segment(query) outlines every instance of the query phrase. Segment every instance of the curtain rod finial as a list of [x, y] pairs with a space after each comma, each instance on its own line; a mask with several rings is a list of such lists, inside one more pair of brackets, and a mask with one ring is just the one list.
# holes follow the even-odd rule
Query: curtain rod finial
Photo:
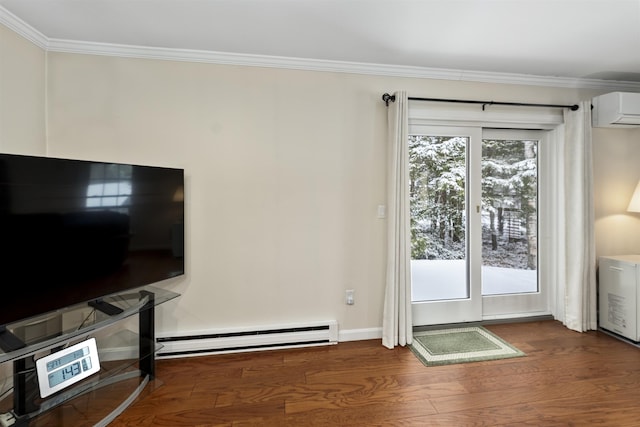
[[579, 105], [575, 104], [570, 107], [571, 111], [577, 111], [579, 109]]
[[395, 95], [391, 95], [387, 93], [385, 93], [382, 95], [382, 99], [385, 103], [388, 108], [389, 102], [395, 102]]

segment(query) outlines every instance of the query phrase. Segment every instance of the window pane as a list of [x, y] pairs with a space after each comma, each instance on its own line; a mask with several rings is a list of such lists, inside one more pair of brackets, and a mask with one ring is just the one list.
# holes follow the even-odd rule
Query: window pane
[[119, 187], [118, 195], [131, 195], [132, 193], [131, 181], [122, 181], [118, 183]]
[[118, 206], [118, 198], [116, 197], [105, 197], [101, 198], [101, 206], [105, 207], [114, 206]]
[[469, 298], [466, 277], [466, 196], [465, 191], [466, 169], [466, 149], [469, 138], [456, 136], [420, 136], [412, 135], [409, 139], [410, 173], [411, 247], [412, 263], [412, 301], [418, 301]]
[[86, 207], [91, 208], [125, 206], [129, 204], [132, 193], [131, 177], [132, 173], [132, 165], [106, 164], [94, 164], [91, 169], [91, 179], [92, 183], [88, 185]]
[[104, 185], [102, 184], [89, 184], [87, 190], [87, 197], [91, 197], [102, 196], [104, 191]]
[[483, 231], [482, 270], [482, 295], [490, 295], [534, 292], [538, 290], [537, 277], [537, 140], [504, 140], [484, 139], [483, 143], [482, 158], [482, 227]]
[[86, 207], [91, 208], [96, 207], [100, 207], [101, 203], [101, 198], [97, 197], [95, 198], [87, 198], [86, 205]]
[[104, 195], [107, 196], [112, 196], [120, 194], [119, 191], [119, 187], [117, 182], [112, 182], [108, 183], [104, 183]]

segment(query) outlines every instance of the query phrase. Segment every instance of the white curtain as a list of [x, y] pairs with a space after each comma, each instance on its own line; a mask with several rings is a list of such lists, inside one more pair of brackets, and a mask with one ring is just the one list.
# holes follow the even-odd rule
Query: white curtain
[[383, 345], [389, 348], [393, 348], [398, 345], [404, 346], [412, 343], [411, 286], [410, 259], [410, 223], [409, 200], [409, 167], [408, 144], [408, 99], [406, 91], [395, 92], [395, 102], [390, 103], [388, 107], [388, 125], [389, 135], [388, 139], [387, 190], [388, 194], [387, 199], [387, 258], [386, 287], [384, 304], [382, 340]]
[[591, 122], [591, 109], [590, 102], [581, 102], [577, 111], [564, 110], [564, 135], [561, 135], [557, 152], [559, 172], [558, 181], [560, 185], [557, 202], [558, 207], [559, 259], [555, 307], [555, 317], [570, 329], [580, 332], [597, 329], [596, 299], [593, 185]]

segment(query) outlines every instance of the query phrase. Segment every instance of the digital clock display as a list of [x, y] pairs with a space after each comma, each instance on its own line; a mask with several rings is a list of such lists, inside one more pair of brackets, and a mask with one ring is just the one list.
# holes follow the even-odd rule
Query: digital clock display
[[57, 352], [44, 357], [36, 361], [36, 368], [41, 397], [46, 397], [63, 389], [99, 371], [100, 365], [95, 338], [90, 338], [89, 340], [73, 345]]
[[46, 365], [48, 373], [60, 367], [83, 357], [89, 354], [89, 348], [90, 347], [86, 346], [81, 349], [75, 351], [71, 353], [65, 355], [57, 359], [51, 360]]
[[54, 387], [82, 373], [82, 372], [89, 371], [91, 367], [91, 363], [90, 358], [86, 358], [66, 366], [65, 367], [53, 372], [48, 375], [49, 386]]

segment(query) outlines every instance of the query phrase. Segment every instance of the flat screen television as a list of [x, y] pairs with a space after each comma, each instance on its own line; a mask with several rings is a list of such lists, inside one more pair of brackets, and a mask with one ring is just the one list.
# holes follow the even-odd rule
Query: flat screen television
[[102, 297], [154, 283], [184, 274], [184, 169], [4, 154], [0, 155], [0, 335], [7, 335], [6, 327], [14, 322], [80, 303], [101, 301]]

